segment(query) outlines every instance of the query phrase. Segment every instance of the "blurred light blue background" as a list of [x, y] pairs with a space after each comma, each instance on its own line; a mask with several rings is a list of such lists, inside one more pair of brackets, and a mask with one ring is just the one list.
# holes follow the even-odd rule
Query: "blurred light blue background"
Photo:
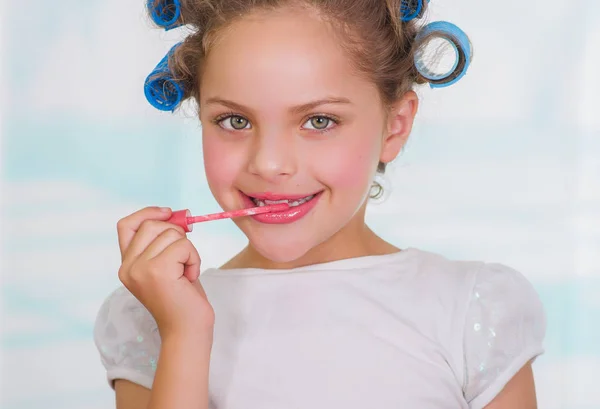
[[[219, 211], [205, 183], [201, 160], [200, 126], [192, 116], [163, 114], [147, 105], [142, 90], [143, 79], [182, 34], [152, 29], [145, 16], [142, 0], [24, 0], [2, 3], [2, 127], [2, 409], [96, 409], [113, 407], [113, 398], [90, 335], [96, 312], [105, 296], [116, 287], [119, 262], [115, 224], [124, 215], [150, 204], [191, 208], [194, 213]], [[422, 106], [409, 146], [387, 174], [389, 198], [382, 204], [372, 204], [368, 218], [375, 230], [401, 247], [415, 247], [442, 253], [450, 258], [498, 261], [521, 270], [534, 284], [544, 300], [548, 315], [547, 353], [535, 363], [540, 409], [600, 409], [600, 389], [596, 380], [600, 369], [600, 83], [600, 2], [596, 0], [537, 0], [527, 1], [433, 0], [430, 20], [445, 19], [455, 22], [469, 34], [475, 46], [475, 58], [469, 74], [456, 86], [437, 91], [421, 88]], [[192, 237], [202, 255], [205, 268], [222, 263], [244, 244], [244, 238], [228, 220], [197, 227]]]

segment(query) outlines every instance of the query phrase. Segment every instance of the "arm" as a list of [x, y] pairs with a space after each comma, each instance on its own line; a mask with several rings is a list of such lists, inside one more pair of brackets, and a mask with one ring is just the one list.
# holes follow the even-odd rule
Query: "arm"
[[208, 409], [208, 383], [210, 352], [212, 345], [212, 330], [208, 335], [196, 337], [181, 337], [175, 336], [164, 339], [162, 346], [148, 409], [176, 408], [181, 409]]
[[529, 362], [509, 381], [503, 389], [484, 409], [537, 409], [535, 386], [532, 368]]
[[181, 409], [208, 409], [208, 382], [210, 353], [212, 345], [212, 336], [186, 337], [173, 337], [164, 339], [162, 344], [154, 382], [151, 391], [143, 387], [124, 380], [119, 380], [115, 382], [117, 409], [161, 409], [170, 407]]
[[136, 384], [127, 380], [117, 379], [114, 384], [116, 395], [116, 409], [146, 409], [149, 407], [149, 403], [151, 391], [144, 387]]
[[[200, 282], [200, 256], [181, 228], [165, 221], [171, 214], [171, 210], [148, 207], [120, 220], [117, 225], [122, 261], [118, 277], [153, 319], [153, 328], [157, 329], [160, 336], [160, 347], [152, 349], [158, 364], [152, 380], [148, 383], [146, 376], [141, 384], [152, 388], [145, 409], [208, 409], [208, 375], [214, 323], [214, 313]], [[141, 402], [126, 406], [134, 397], [129, 386], [120, 398], [128, 401], [122, 409], [137, 409]], [[111, 360], [122, 366], [129, 361], [118, 355]], [[129, 343], [133, 335], [131, 328], [124, 326], [123, 330], [128, 332]], [[140, 317], [135, 315], [132, 322], [139, 325]], [[127, 372], [129, 377], [137, 377], [137, 373]], [[138, 335], [135, 339], [144, 342], [145, 338]], [[100, 339], [100, 350], [106, 350]], [[146, 358], [145, 366], [151, 361]], [[120, 342], [118, 348], [124, 345]]]

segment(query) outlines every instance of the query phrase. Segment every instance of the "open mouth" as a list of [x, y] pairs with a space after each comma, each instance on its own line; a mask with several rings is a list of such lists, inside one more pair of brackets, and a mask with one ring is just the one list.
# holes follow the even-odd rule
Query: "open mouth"
[[269, 200], [265, 199], [263, 200], [251, 197], [250, 198], [257, 206], [262, 207], [262, 206], [278, 204], [283, 203], [287, 203], [291, 207], [298, 206], [311, 200], [315, 197], [315, 195], [311, 195], [300, 199], [290, 200], [291, 199], [276, 200]]
[[269, 195], [269, 199], [267, 195], [258, 195], [254, 196], [250, 195], [245, 195], [258, 207], [285, 203], [292, 207], [296, 207], [306, 203], [312, 200], [322, 192], [318, 192], [313, 194], [303, 197], [295, 195], [289, 198], [281, 197], [271, 197], [274, 195]]
[[308, 195], [298, 194], [281, 194], [266, 192], [247, 193], [240, 192], [243, 198], [244, 207], [248, 208], [253, 207], [258, 207], [271, 206], [284, 203], [291, 206], [283, 210], [276, 210], [251, 216], [254, 221], [267, 224], [283, 224], [292, 223], [301, 219], [311, 212], [314, 207], [318, 204], [320, 198], [324, 191], [319, 191]]

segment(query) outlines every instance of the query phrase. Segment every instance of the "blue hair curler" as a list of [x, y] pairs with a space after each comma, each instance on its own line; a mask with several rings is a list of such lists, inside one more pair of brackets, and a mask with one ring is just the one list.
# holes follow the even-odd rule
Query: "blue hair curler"
[[162, 111], [169, 111], [173, 112], [179, 105], [184, 97], [184, 93], [180, 84], [174, 80], [173, 76], [168, 66], [168, 61], [170, 57], [181, 43], [179, 43], [174, 46], [147, 77], [144, 84], [144, 94], [149, 103], [154, 107]]
[[[438, 21], [426, 25], [418, 34], [416, 38], [416, 42], [423, 41], [416, 53], [414, 62], [417, 70], [421, 76], [428, 80], [431, 88], [438, 88], [450, 86], [460, 80], [466, 73], [471, 62], [472, 54], [471, 44], [466, 34], [454, 24], [443, 21]], [[446, 41], [453, 49], [455, 55], [455, 59], [452, 68], [442, 73], [436, 73], [432, 67], [428, 66], [424, 55], [425, 49], [429, 42], [434, 39], [441, 39]]]
[[166, 30], [170, 30], [178, 27], [182, 25], [182, 23], [178, 21], [181, 16], [181, 5], [180, 0], [147, 0], [147, 7], [153, 20], [157, 25], [162, 27]]
[[[402, 0], [400, 10], [401, 15], [401, 19], [404, 23], [412, 20], [416, 18], [421, 18], [423, 15], [425, 10], [424, 3], [425, 0]], [[427, 0], [428, 4], [431, 0]]]

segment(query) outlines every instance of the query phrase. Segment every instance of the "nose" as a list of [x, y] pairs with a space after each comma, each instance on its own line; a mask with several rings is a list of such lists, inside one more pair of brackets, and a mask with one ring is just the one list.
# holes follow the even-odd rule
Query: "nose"
[[297, 169], [297, 160], [293, 137], [281, 131], [272, 130], [255, 134], [250, 155], [248, 167], [249, 172], [271, 183], [277, 183], [287, 179], [296, 173]]

